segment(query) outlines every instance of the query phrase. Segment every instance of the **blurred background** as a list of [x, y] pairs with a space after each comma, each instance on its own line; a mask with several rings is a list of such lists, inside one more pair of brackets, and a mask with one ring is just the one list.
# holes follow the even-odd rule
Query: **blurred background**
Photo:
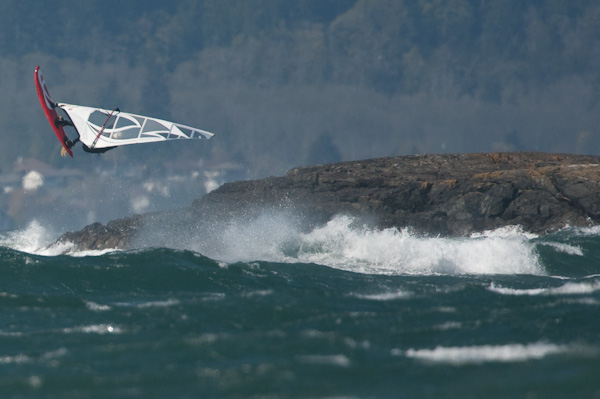
[[[0, 5], [0, 162], [0, 230], [22, 228], [33, 220], [62, 231], [133, 214], [183, 207], [226, 181], [277, 176], [296, 166], [399, 155], [452, 152], [533, 151], [600, 154], [600, 3], [592, 0], [325, 0], [184, 0], [156, 1], [4, 0]], [[121, 147], [101, 155], [86, 154], [76, 146], [74, 159], [60, 157], [60, 147], [39, 106], [32, 73], [39, 64], [54, 100], [113, 109], [166, 119], [216, 133], [211, 141], [173, 142]]]

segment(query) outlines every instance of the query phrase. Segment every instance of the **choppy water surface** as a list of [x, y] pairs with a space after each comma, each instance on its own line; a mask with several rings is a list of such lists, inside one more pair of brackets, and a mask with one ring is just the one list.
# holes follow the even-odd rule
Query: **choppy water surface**
[[309, 233], [299, 233], [278, 218], [268, 218], [251, 224], [224, 226], [217, 246], [204, 236], [188, 248], [142, 248], [130, 252], [69, 253], [69, 247], [45, 248], [53, 238], [48, 228], [34, 223], [26, 230], [2, 235], [0, 242], [0, 390], [6, 398], [57, 397], [188, 398], [205, 397], [242, 398], [301, 397], [321, 398], [472, 397], [591, 397], [600, 395], [600, 321], [600, 229], [566, 229], [552, 236], [536, 237], [514, 227], [457, 239], [419, 236], [407, 230], [376, 231], [353, 226], [351, 219], [340, 217]]

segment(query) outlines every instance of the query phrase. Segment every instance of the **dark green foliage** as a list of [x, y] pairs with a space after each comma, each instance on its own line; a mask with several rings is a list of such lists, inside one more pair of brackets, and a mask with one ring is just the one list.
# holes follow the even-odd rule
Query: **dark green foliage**
[[[473, 71], [482, 89], [494, 74], [487, 66], [494, 65], [508, 71], [501, 79], [541, 82], [577, 72], [592, 72], [597, 60], [587, 57], [597, 49], [598, 30], [594, 22], [600, 8], [594, 1], [545, 1], [405, 0], [346, 0], [289, 2], [284, 0], [257, 0], [151, 1], [137, 2], [64, 0], [48, 3], [8, 0], [0, 5], [0, 54], [12, 57], [41, 52], [84, 62], [90, 60], [100, 63], [125, 61], [130, 65], [149, 63], [168, 66], [170, 71], [209, 47], [231, 48], [243, 52], [252, 52], [254, 40], [275, 51], [282, 68], [294, 70], [285, 80], [298, 81], [299, 69], [310, 67], [293, 56], [313, 39], [312, 47], [325, 50], [314, 54], [320, 66], [319, 74], [345, 83], [363, 82], [390, 93], [415, 84], [402, 72], [413, 63], [442, 61], [452, 68], [449, 72], [460, 84], [475, 79], [466, 72]], [[250, 67], [255, 79], [271, 71], [258, 57]], [[425, 90], [430, 78], [423, 76], [418, 87]], [[307, 76], [298, 83], [309, 83]], [[473, 83], [465, 85], [472, 90]], [[52, 23], [54, 17], [61, 22]]]
[[[60, 0], [49, 2], [7, 0], [0, 3], [0, 88], [7, 98], [3, 107], [7, 121], [0, 136], [0, 148], [16, 148], [0, 159], [0, 168], [10, 167], [18, 155], [44, 158], [53, 137], [40, 138], [43, 118], [30, 116], [36, 100], [32, 96], [32, 68], [41, 63], [57, 99], [111, 108], [117, 105], [130, 111], [172, 118], [220, 133], [219, 143], [209, 143], [216, 153], [237, 153], [261, 172], [257, 159], [278, 171], [305, 162], [319, 152], [314, 146], [324, 130], [338, 146], [341, 160], [420, 151], [485, 151], [498, 148], [568, 151], [595, 151], [600, 145], [595, 138], [600, 62], [600, 6], [596, 1], [448, 0], [215, 0], [145, 1], [141, 2]], [[546, 123], [548, 114], [556, 117], [556, 109], [565, 112], [565, 118], [548, 123], [551, 131], [533, 131], [526, 121], [528, 111], [539, 111], [538, 119]], [[492, 118], [485, 121], [473, 117], [473, 108]], [[494, 121], [507, 114], [502, 130]], [[366, 146], [362, 134], [371, 134], [373, 139]], [[491, 124], [499, 131], [486, 132], [481, 129]], [[266, 154], [269, 146], [277, 148], [277, 154]], [[417, 122], [417, 115], [427, 116], [430, 120]], [[553, 147], [549, 143], [569, 139]], [[563, 123], [574, 125], [566, 132]]]

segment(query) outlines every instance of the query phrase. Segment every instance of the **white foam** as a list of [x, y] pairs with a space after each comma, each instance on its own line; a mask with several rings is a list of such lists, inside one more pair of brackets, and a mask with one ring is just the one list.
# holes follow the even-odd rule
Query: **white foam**
[[218, 253], [206, 253], [206, 255], [229, 263], [234, 263], [238, 261], [246, 262], [263, 260], [268, 261], [281, 261], [284, 257], [282, 250], [286, 242], [292, 241], [296, 239], [298, 235], [297, 229], [289, 218], [283, 215], [271, 214], [266, 213], [254, 220], [247, 222], [233, 222], [226, 227], [222, 233], [222, 247]]
[[273, 290], [272, 289], [268, 289], [266, 290], [258, 290], [246, 292], [242, 293], [241, 295], [246, 298], [261, 297], [268, 296], [273, 294]]
[[565, 253], [571, 255], [583, 256], [584, 254], [582, 249], [578, 246], [568, 245], [570, 244], [551, 242], [543, 241], [538, 243], [538, 245], [542, 245], [547, 246], [554, 248], [558, 252]]
[[106, 311], [111, 310], [111, 307], [107, 305], [103, 305], [90, 301], [86, 301], [85, 303], [87, 308], [94, 311]]
[[0, 330], [0, 337], [19, 337], [23, 336], [23, 333], [21, 332], [8, 332]]
[[59, 253], [69, 255], [75, 257], [100, 256], [109, 253], [118, 252], [123, 251], [115, 248], [111, 248], [99, 250], [91, 250], [77, 251], [73, 250], [73, 245], [68, 243], [64, 244], [67, 250]]
[[[545, 271], [540, 263], [533, 235], [526, 234], [517, 226], [511, 226], [466, 237], [452, 238], [425, 236], [416, 234], [407, 229], [400, 230], [395, 228], [380, 230], [355, 225], [355, 220], [345, 216], [337, 216], [325, 225], [307, 233], [299, 232], [297, 220], [288, 215], [266, 213], [254, 221], [234, 222], [208, 237], [202, 237], [202, 244], [196, 248], [188, 248], [220, 261], [222, 265], [238, 262], [264, 261], [298, 263], [315, 263], [335, 268], [359, 273], [393, 275], [412, 274], [418, 275], [445, 274], [525, 274], [544, 275]], [[55, 239], [54, 233], [33, 221], [25, 230], [0, 236], [0, 245], [30, 253], [49, 256], [68, 254], [72, 256], [100, 256], [115, 249], [76, 252], [71, 244], [50, 245]], [[564, 247], [565, 251], [576, 249]]]
[[355, 297], [361, 299], [377, 301], [391, 301], [399, 299], [405, 299], [411, 297], [413, 293], [406, 291], [398, 290], [391, 292], [385, 292], [373, 294], [351, 294]]
[[[492, 362], [522, 362], [532, 360], [538, 360], [551, 355], [583, 353], [585, 349], [575, 345], [559, 345], [550, 343], [538, 342], [537, 343], [527, 344], [488, 345], [460, 347], [447, 347], [439, 346], [433, 349], [408, 349], [403, 353], [406, 357], [428, 362], [437, 363], [443, 363], [456, 365], [473, 364], [478, 364]], [[392, 354], [402, 354], [398, 350]]]
[[69, 352], [66, 348], [62, 347], [56, 350], [47, 352], [43, 354], [41, 358], [44, 360], [52, 360], [58, 358], [63, 357], [69, 353]]
[[154, 307], [168, 307], [178, 305], [180, 304], [180, 301], [176, 299], [166, 299], [168, 300], [158, 301], [151, 301], [138, 304], [137, 307], [141, 309], [145, 308]]
[[33, 220], [24, 230], [12, 231], [0, 236], [0, 245], [5, 247], [32, 254], [43, 254], [43, 249], [51, 243], [54, 237], [52, 233], [38, 222]]
[[155, 307], [167, 307], [174, 306], [180, 304], [180, 301], [176, 299], [169, 299], [165, 300], [152, 301], [142, 302], [134, 302], [130, 303], [126, 302], [115, 303], [116, 306], [128, 307], [134, 307], [140, 309]]
[[0, 356], [0, 364], [13, 364], [28, 363], [32, 361], [32, 360], [29, 356], [21, 354], [13, 356]]
[[75, 251], [72, 243], [66, 242], [56, 243], [57, 234], [51, 229], [41, 225], [38, 221], [34, 220], [24, 229], [9, 232], [0, 235], [0, 246], [35, 255], [52, 256], [56, 256], [66, 254], [77, 257], [92, 256], [98, 256], [119, 250], [116, 249], [91, 250], [83, 251]]
[[498, 237], [503, 238], [510, 238], [516, 236], [521, 236], [527, 239], [531, 240], [539, 237], [537, 234], [525, 232], [520, 225], [510, 225], [506, 226], [500, 227], [494, 230], [486, 230], [482, 232], [478, 232], [471, 234], [472, 239], [473, 238]]
[[600, 301], [597, 300], [593, 298], [585, 297], [581, 297], [583, 298], [570, 299], [564, 300], [564, 303], [591, 306], [598, 306], [600, 305]]
[[600, 226], [579, 227], [577, 228], [569, 227], [569, 226], [564, 229], [565, 230], [571, 232], [572, 232], [577, 235], [584, 236], [600, 236]]
[[200, 335], [191, 337], [184, 338], [184, 342], [194, 346], [199, 345], [211, 345], [218, 341], [228, 339], [229, 335], [225, 333], [215, 334], [217, 333], [205, 333]]
[[65, 333], [84, 333], [88, 334], [91, 333], [103, 335], [104, 334], [118, 334], [124, 331], [119, 327], [108, 324], [96, 324], [94, 325], [79, 326], [70, 328], [64, 328], [62, 331]]
[[600, 280], [597, 280], [589, 282], [568, 282], [558, 287], [542, 288], [520, 289], [516, 289], [499, 286], [494, 283], [491, 283], [488, 289], [493, 292], [504, 295], [523, 296], [552, 295], [577, 295], [588, 294], [600, 291]]
[[433, 328], [436, 330], [445, 331], [455, 329], [461, 329], [462, 327], [462, 323], [454, 321], [451, 321], [436, 325]]
[[352, 218], [342, 216], [334, 218], [325, 226], [299, 236], [300, 246], [296, 261], [311, 262], [351, 271], [376, 274], [531, 274], [542, 275], [544, 271], [539, 262], [538, 255], [531, 237], [522, 233], [518, 227], [505, 228], [472, 236], [467, 238], [448, 238], [420, 236], [412, 233], [407, 229], [400, 230], [393, 228], [382, 230], [374, 230], [361, 227], [354, 227]]
[[351, 363], [350, 359], [346, 356], [342, 354], [335, 355], [312, 355], [298, 356], [297, 358], [300, 362], [304, 363], [326, 365], [331, 365], [341, 367], [350, 367]]
[[[439, 274], [525, 274], [544, 275], [545, 271], [541, 265], [533, 240], [538, 236], [526, 234], [517, 226], [511, 226], [466, 237], [456, 238], [432, 237], [415, 234], [408, 229], [399, 230], [395, 228], [377, 230], [355, 225], [355, 219], [345, 216], [337, 216], [325, 225], [307, 233], [301, 233], [293, 219], [282, 215], [266, 214], [254, 221], [233, 222], [220, 234], [213, 234], [219, 237], [219, 243], [195, 249], [209, 257], [230, 263], [256, 261], [316, 263], [334, 268], [360, 273], [393, 275], [408, 274], [424, 275]], [[208, 243], [207, 239], [203, 236], [203, 243]]]
[[202, 298], [200, 300], [204, 302], [220, 301], [225, 299], [227, 294], [223, 293], [204, 293]]

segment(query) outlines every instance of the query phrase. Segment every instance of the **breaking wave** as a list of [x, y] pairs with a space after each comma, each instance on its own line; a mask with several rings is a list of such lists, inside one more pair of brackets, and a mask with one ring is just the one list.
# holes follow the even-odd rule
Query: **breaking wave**
[[297, 259], [306, 262], [312, 262], [357, 272], [380, 274], [545, 274], [540, 264], [536, 250], [530, 236], [524, 234], [519, 228], [510, 227], [462, 238], [427, 237], [415, 234], [406, 229], [399, 230], [394, 228], [379, 230], [352, 227], [353, 219], [346, 217], [337, 217], [323, 227], [301, 236]]
[[86, 256], [95, 256], [104, 254], [115, 250], [114, 249], [82, 251], [75, 251], [71, 243], [63, 243], [57, 244], [56, 241], [59, 234], [52, 229], [44, 226], [37, 221], [33, 220], [24, 230], [18, 230], [0, 234], [0, 247], [4, 247], [31, 254], [46, 256], [55, 256], [65, 254], [81, 257]]
[[[265, 213], [263, 216], [252, 221], [239, 221], [216, 227], [209, 234], [180, 240], [182, 244], [174, 249], [191, 250], [218, 261], [227, 263], [261, 261], [288, 263], [313, 263], [356, 273], [387, 275], [472, 275], [515, 274], [548, 275], [539, 252], [543, 248], [554, 253], [585, 258], [584, 249], [563, 239], [540, 239], [536, 236], [524, 232], [516, 225], [456, 238], [422, 235], [407, 229], [390, 228], [382, 230], [374, 229], [358, 224], [353, 218], [345, 216], [335, 217], [326, 224], [303, 233], [293, 217]], [[26, 229], [0, 235], [0, 246], [28, 253], [47, 256], [66, 254], [74, 256], [101, 255], [111, 250], [75, 252], [70, 244], [53, 245], [58, 234], [36, 222], [32, 222]], [[141, 249], [147, 246], [158, 247], [162, 241], [158, 240], [152, 244], [145, 244]], [[595, 234], [597, 230], [588, 231], [578, 230], [578, 234]]]
[[406, 274], [420, 275], [441, 274], [525, 274], [544, 275], [545, 271], [540, 262], [533, 236], [525, 233], [518, 227], [508, 227], [460, 238], [435, 237], [416, 234], [408, 229], [393, 228], [378, 230], [355, 224], [355, 219], [339, 215], [323, 226], [306, 233], [298, 232], [292, 222], [280, 217], [265, 216], [254, 221], [229, 225], [224, 234], [223, 245], [218, 253], [202, 252], [207, 256], [229, 262], [259, 260], [292, 263], [315, 263], [338, 269], [360, 273], [393, 275]]
[[56, 239], [56, 234], [36, 221], [32, 221], [25, 229], [5, 233], [0, 236], [0, 246], [32, 254], [46, 255], [50, 256], [57, 255], [68, 250], [71, 245], [48, 247]]

